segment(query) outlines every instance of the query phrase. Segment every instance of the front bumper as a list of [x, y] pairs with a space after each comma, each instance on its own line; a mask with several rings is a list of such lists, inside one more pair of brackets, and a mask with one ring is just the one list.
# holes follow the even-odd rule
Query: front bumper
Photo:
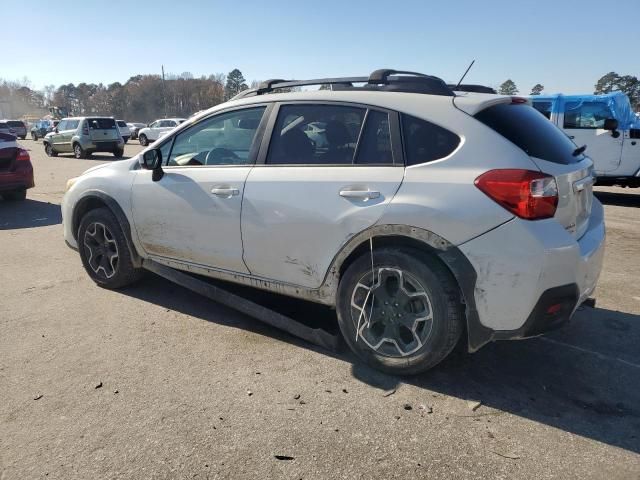
[[[495, 229], [458, 247], [471, 263], [477, 274], [474, 296], [479, 324], [469, 330], [470, 347], [473, 351], [483, 344], [495, 339], [523, 338], [540, 334], [561, 324], [569, 319], [577, 307], [594, 292], [602, 267], [605, 239], [604, 211], [600, 202], [595, 198], [587, 231], [580, 239], [576, 239], [554, 220], [528, 221], [515, 218]], [[563, 299], [561, 310], [545, 321], [543, 307], [549, 308], [548, 296], [556, 296], [560, 290]]]

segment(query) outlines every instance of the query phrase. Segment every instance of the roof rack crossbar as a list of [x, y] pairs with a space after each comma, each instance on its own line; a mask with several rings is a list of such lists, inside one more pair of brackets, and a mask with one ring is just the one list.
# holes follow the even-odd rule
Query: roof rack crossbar
[[371, 73], [368, 79], [369, 84], [389, 84], [389, 76], [401, 74], [402, 75], [411, 75], [421, 77], [429, 77], [429, 75], [423, 74], [418, 72], [404, 71], [399, 71], [391, 69], [380, 69]]

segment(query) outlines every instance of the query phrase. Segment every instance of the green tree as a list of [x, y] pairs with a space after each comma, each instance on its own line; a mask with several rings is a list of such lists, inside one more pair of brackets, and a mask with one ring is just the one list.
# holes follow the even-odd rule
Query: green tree
[[534, 96], [535, 95], [540, 95], [544, 89], [544, 87], [542, 84], [538, 83], [532, 87], [530, 95]]
[[597, 82], [595, 86], [594, 94], [604, 94], [609, 93], [616, 89], [617, 86], [620, 79], [620, 76], [615, 72], [609, 72], [601, 77]]
[[510, 78], [500, 85], [498, 93], [504, 95], [514, 95], [518, 93], [518, 90], [516, 85]]
[[233, 97], [242, 91], [248, 88], [246, 81], [241, 72], [241, 71], [236, 68], [227, 74], [227, 79], [225, 89], [225, 99], [227, 100]]

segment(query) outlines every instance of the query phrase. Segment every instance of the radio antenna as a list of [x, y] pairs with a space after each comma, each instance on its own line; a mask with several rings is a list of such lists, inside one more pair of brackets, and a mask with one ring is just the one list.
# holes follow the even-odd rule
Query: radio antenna
[[455, 90], [459, 87], [469, 71], [474, 64], [475, 62], [475, 58], [470, 64], [460, 79], [456, 86], [453, 90]]

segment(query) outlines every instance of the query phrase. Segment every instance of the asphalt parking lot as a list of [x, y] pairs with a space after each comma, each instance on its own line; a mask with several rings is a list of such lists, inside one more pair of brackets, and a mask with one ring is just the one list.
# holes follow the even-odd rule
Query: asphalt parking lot
[[[419, 377], [399, 379], [372, 371], [346, 352], [335, 354], [310, 345], [151, 275], [136, 287], [116, 292], [95, 287], [83, 270], [77, 253], [64, 246], [59, 205], [67, 179], [101, 162], [114, 160], [110, 154], [79, 161], [69, 156], [45, 157], [41, 142], [23, 141], [23, 146], [30, 149], [37, 183], [23, 203], [0, 202], [0, 435], [0, 479], [59, 478], [287, 478], [291, 479], [364, 478], [640, 478], [640, 190], [596, 189], [605, 206], [608, 235], [604, 269], [596, 295], [597, 309], [581, 309], [570, 325], [541, 339], [491, 344], [474, 355], [456, 354], [432, 371]], [[141, 149], [135, 140], [125, 148], [128, 157]], [[303, 319], [309, 311], [296, 305], [296, 315]], [[325, 311], [327, 325], [335, 325], [335, 317]]]

